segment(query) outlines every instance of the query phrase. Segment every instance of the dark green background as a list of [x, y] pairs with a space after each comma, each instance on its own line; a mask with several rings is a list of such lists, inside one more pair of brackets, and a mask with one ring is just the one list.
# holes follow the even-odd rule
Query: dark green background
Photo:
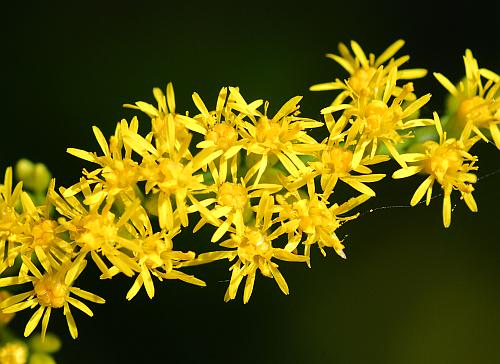
[[[98, 125], [107, 136], [122, 117], [130, 119], [134, 112], [122, 108], [121, 104], [141, 100], [153, 102], [151, 89], [173, 80], [179, 110], [196, 111], [189, 97], [194, 90], [213, 108], [220, 86], [238, 86], [247, 100], [262, 98], [271, 100], [272, 111], [293, 95], [304, 95], [302, 106], [304, 116], [319, 118], [319, 109], [329, 103], [333, 93], [310, 93], [307, 86], [346, 75], [323, 54], [336, 51], [337, 42], [356, 39], [365, 49], [378, 54], [399, 37], [408, 41], [402, 53], [413, 56], [408, 66], [443, 72], [455, 81], [463, 74], [462, 58], [465, 48], [471, 48], [481, 65], [499, 73], [500, 57], [494, 5], [479, 1], [454, 9], [437, 7], [437, 2], [361, 3], [352, 1], [321, 3], [310, 1], [300, 3], [224, 2], [114, 2], [95, 3], [2, 5], [2, 98], [0, 158], [1, 170], [23, 156], [46, 163], [63, 186], [78, 180], [82, 163], [64, 152], [68, 146], [97, 151], [90, 125]], [[61, 314], [51, 317], [51, 328], [64, 339], [63, 351], [56, 356], [60, 363], [248, 362], [257, 363], [500, 363], [498, 344], [500, 337], [500, 255], [497, 212], [500, 174], [479, 181], [475, 195], [480, 212], [472, 215], [459, 200], [450, 229], [442, 228], [440, 200], [434, 200], [431, 207], [388, 209], [366, 214], [343, 228], [340, 236], [346, 236], [347, 262], [331, 254], [323, 260], [315, 250], [312, 269], [288, 262], [281, 265], [292, 294], [283, 296], [273, 281], [259, 276], [250, 304], [243, 306], [239, 300], [224, 305], [223, 296], [229, 276], [228, 264], [220, 263], [192, 271], [209, 284], [203, 289], [176, 282], [159, 285], [155, 299], [149, 302], [143, 290], [131, 303], [124, 299], [131, 281], [120, 278], [99, 283], [94, 270], [79, 285], [104, 296], [109, 302], [103, 306], [93, 305], [94, 319], [75, 314], [81, 337], [72, 342]], [[395, 182], [388, 180], [376, 185], [379, 197], [360, 209], [406, 203], [421, 179]], [[418, 93], [433, 92], [434, 98], [423, 112], [441, 111], [445, 93], [432, 77], [414, 82]], [[485, 144], [476, 150], [480, 156], [480, 176], [499, 168], [499, 151]], [[19, 314], [13, 325], [21, 333], [30, 313]], [[188, 233], [181, 238], [184, 247], [194, 246]]]

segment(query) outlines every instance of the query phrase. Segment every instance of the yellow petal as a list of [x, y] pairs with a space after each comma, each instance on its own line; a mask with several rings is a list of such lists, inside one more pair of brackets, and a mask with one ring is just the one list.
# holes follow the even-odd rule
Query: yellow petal
[[400, 39], [393, 43], [378, 57], [377, 58], [375, 63], [374, 66], [377, 67], [381, 65], [391, 58], [404, 46], [405, 42], [404, 40]]
[[255, 268], [251, 269], [247, 276], [245, 286], [243, 298], [243, 302], [244, 304], [248, 303], [249, 300], [253, 290], [255, 279], [256, 271], [256, 267], [253, 267]]
[[51, 307], [47, 307], [47, 308], [43, 317], [42, 322], [42, 326], [41, 339], [43, 343], [45, 340], [46, 333], [51, 312]]
[[103, 152], [105, 156], [110, 156], [110, 153], [108, 145], [106, 140], [103, 134], [100, 129], [96, 126], [92, 126], [93, 131], [96, 138], [100, 147]]
[[450, 194], [445, 191], [447, 190], [445, 190], [443, 202], [443, 212], [442, 210], [443, 216], [443, 223], [445, 228], [449, 227], [451, 223], [451, 201]]
[[66, 317], [68, 328], [73, 339], [76, 339], [78, 336], [78, 331], [76, 325], [76, 324], [72, 315], [69, 307], [67, 303], [64, 306], [64, 314]]
[[434, 76], [441, 84], [443, 86], [447, 89], [449, 93], [455, 97], [458, 97], [458, 91], [456, 87], [450, 82], [448, 78], [446, 78], [443, 74], [434, 72], [436, 73], [433, 73]]
[[277, 268], [271, 264], [269, 264], [269, 268], [273, 276], [282, 292], [286, 295], [290, 294], [289, 293], [289, 289], [287, 284], [284, 278]]
[[364, 52], [360, 46], [356, 41], [351, 41], [351, 47], [353, 51], [353, 52], [360, 62], [360, 63], [363, 67], [367, 68], [369, 67], [369, 63]]
[[432, 176], [428, 176], [420, 185], [415, 192], [410, 202], [410, 206], [415, 206], [422, 198], [426, 192], [428, 188], [433, 184], [434, 179]]
[[25, 328], [24, 335], [26, 337], [30, 335], [34, 330], [40, 321], [44, 312], [45, 308], [44, 306], [40, 306], [38, 309], [32, 316], [28, 322]]
[[89, 152], [82, 150], [74, 148], [67, 148], [66, 152], [77, 157], [91, 162], [95, 162], [97, 160], [96, 159], [95, 155]]
[[422, 166], [409, 166], [411, 167], [403, 168], [398, 170], [393, 173], [392, 178], [396, 179], [405, 178], [412, 176], [420, 172], [423, 168]]
[[96, 302], [94, 303], [104, 304], [106, 300], [97, 295], [79, 288], [75, 287], [71, 287], [69, 291], [73, 293], [76, 295], [89, 301]]
[[350, 62], [344, 58], [334, 54], [329, 54], [331, 53], [327, 54], [326, 53], [326, 57], [331, 59], [335, 61], [347, 71], [350, 75], [354, 74], [354, 69]]
[[130, 301], [138, 292], [142, 286], [143, 284], [143, 280], [142, 275], [138, 275], [132, 286], [129, 290], [126, 296], [126, 299]]
[[91, 317], [93, 316], [93, 314], [89, 307], [87, 306], [82, 302], [72, 297], [67, 297], [66, 299], [68, 303], [72, 304], [74, 306]]

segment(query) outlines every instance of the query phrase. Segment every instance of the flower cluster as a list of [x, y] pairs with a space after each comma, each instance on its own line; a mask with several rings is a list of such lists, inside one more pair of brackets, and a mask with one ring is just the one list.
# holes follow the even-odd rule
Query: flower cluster
[[[350, 73], [346, 79], [312, 86], [310, 90], [341, 90], [332, 103], [321, 111], [323, 121], [300, 116], [300, 95], [290, 99], [273, 114], [269, 112], [269, 102], [261, 100], [247, 101], [236, 87], [223, 87], [212, 108], [195, 92], [192, 98], [198, 114], [178, 113], [172, 83], [165, 91], [154, 88], [155, 105], [141, 101], [124, 106], [143, 112], [150, 121], [147, 134], [140, 134], [138, 117], [118, 122], [114, 134], [107, 139], [96, 125], [92, 129], [100, 148], [97, 153], [70, 147], [68, 153], [93, 164], [93, 169], [84, 169], [80, 180], [72, 186], [56, 188], [55, 180], [51, 180], [43, 200], [38, 204], [20, 182], [14, 187], [11, 167], [7, 170], [0, 191], [0, 253], [4, 258], [0, 263], [0, 287], [29, 284], [25, 291], [5, 298], [0, 303], [4, 316], [29, 308], [37, 308], [26, 325], [25, 336], [29, 335], [41, 323], [43, 339], [53, 309], [62, 308], [72, 337], [77, 338], [77, 330], [70, 308], [75, 307], [92, 317], [92, 310], [79, 299], [103, 304], [105, 299], [75, 286], [75, 282], [90, 261], [100, 270], [100, 279], [110, 279], [122, 273], [133, 280], [125, 297], [130, 301], [143, 288], [150, 298], [154, 298], [156, 281], [175, 279], [203, 287], [206, 282], [185, 272], [188, 267], [224, 260], [230, 261], [230, 278], [224, 300], [236, 298], [239, 287], [243, 285], [243, 303], [249, 302], [258, 274], [274, 279], [282, 292], [288, 295], [289, 289], [281, 268], [282, 262], [304, 263], [310, 267], [315, 247], [325, 256], [329, 250], [346, 259], [345, 245], [338, 228], [359, 216], [353, 210], [376, 194], [373, 185], [386, 176], [375, 171], [376, 165], [393, 159], [399, 166], [392, 177], [403, 178], [421, 173], [428, 175], [410, 201], [415, 206], [426, 195], [427, 204], [431, 199], [433, 186], [436, 181], [443, 190], [443, 224], [448, 227], [451, 221], [451, 192], [457, 189], [471, 211], [478, 211], [473, 195], [477, 157], [469, 152], [477, 141], [492, 139], [500, 148], [499, 125], [499, 78], [493, 71], [479, 69], [469, 50], [465, 55], [466, 79], [456, 87], [441, 74], [434, 74], [458, 102], [444, 130], [439, 117], [421, 118], [420, 113], [432, 95], [417, 96], [412, 80], [425, 76], [424, 69], [399, 69], [410, 57], [393, 58], [404, 42], [398, 40], [378, 57], [367, 55], [355, 41], [351, 43], [352, 52], [343, 44], [339, 45], [340, 55], [327, 54]], [[176, 237], [185, 228], [195, 233], [204, 227], [211, 231], [209, 251], [197, 255], [189, 241], [178, 241]], [[414, 137], [418, 128], [436, 128], [436, 140], [421, 141]], [[347, 184], [352, 194], [341, 201], [335, 192], [338, 182]], [[324, 140], [315, 140], [308, 131], [325, 126]], [[481, 77], [488, 79], [483, 86]]]

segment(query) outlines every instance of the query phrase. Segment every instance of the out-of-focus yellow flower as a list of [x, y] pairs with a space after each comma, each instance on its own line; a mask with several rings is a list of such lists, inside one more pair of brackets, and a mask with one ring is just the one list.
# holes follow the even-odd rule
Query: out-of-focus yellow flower
[[20, 342], [10, 342], [0, 347], [0, 364], [26, 364], [28, 357], [28, 349], [24, 343]]
[[23, 263], [27, 265], [32, 275], [26, 275], [22, 277], [12, 277], [0, 278], [0, 287], [24, 284], [30, 282], [33, 284], [33, 289], [27, 292], [14, 295], [2, 301], [0, 307], [4, 313], [12, 313], [39, 306], [28, 322], [24, 332], [24, 336], [28, 336], [35, 330], [41, 319], [42, 323], [42, 341], [45, 336], [52, 309], [63, 308], [71, 336], [76, 339], [78, 335], [77, 328], [69, 307], [70, 304], [90, 316], [94, 316], [92, 312], [84, 303], [69, 295], [73, 294], [77, 296], [96, 303], [105, 303], [104, 299], [96, 295], [73, 286], [74, 281], [76, 280], [86, 265], [86, 260], [82, 261], [77, 265], [73, 265], [68, 262], [60, 266], [55, 268], [48, 262], [47, 258], [42, 256], [40, 261], [46, 272], [42, 274], [34, 264], [27, 258], [23, 257]]
[[31, 190], [36, 193], [44, 193], [47, 189], [51, 179], [51, 174], [47, 167], [42, 163], [34, 163], [27, 159], [20, 159], [15, 166], [15, 175], [17, 180], [23, 181], [23, 187]]
[[[7, 314], [0, 311], [0, 326], [2, 325], [6, 325], [11, 321], [15, 314], [13, 313], [9, 313]], [[11, 297], [11, 295], [8, 291], [4, 290], [0, 290], [0, 304], [6, 299], [10, 297]]]
[[[396, 59], [392, 58], [404, 44], [404, 40], [397, 40], [386, 49], [379, 57], [375, 58], [374, 54], [370, 53], [368, 57], [357, 42], [351, 40], [351, 47], [354, 55], [344, 43], [339, 43], [338, 47], [340, 55], [327, 53], [326, 57], [334, 60], [349, 73], [349, 77], [344, 83], [338, 79], [332, 82], [317, 84], [310, 87], [310, 91], [339, 90], [343, 90], [332, 103], [332, 105], [341, 105], [348, 96], [354, 100], [362, 96], [367, 97], [375, 93], [378, 88], [383, 88], [390, 71], [394, 68], [398, 68], [409, 60], [409, 56], [405, 55]], [[398, 71], [396, 75], [397, 79], [415, 79], [423, 77], [428, 73], [425, 69], [407, 69]], [[395, 87], [390, 92], [396, 97], [401, 90]], [[376, 75], [378, 69], [380, 74]], [[411, 94], [407, 94], [406, 97], [411, 96]]]
[[[453, 114], [447, 125], [447, 129], [455, 134], [450, 136], [458, 136], [466, 126], [467, 123], [471, 123], [473, 132], [487, 142], [488, 138], [484, 135], [483, 131], [488, 131], [496, 146], [500, 149], [500, 101], [498, 98], [500, 95], [500, 76], [492, 71], [483, 68], [479, 69], [477, 61], [473, 56], [471, 51], [467, 49], [463, 58], [464, 62], [466, 75], [464, 80], [460, 82], [457, 87], [447, 78], [442, 73], [433, 73], [436, 78], [450, 93], [452, 98], [450, 103], [454, 104], [451, 111]], [[483, 85], [482, 77], [486, 79], [486, 83]]]
[[479, 140], [478, 136], [469, 139], [471, 123], [462, 133], [460, 139], [447, 138], [446, 132], [443, 132], [440, 120], [436, 112], [434, 118], [437, 131], [439, 135], [439, 143], [430, 140], [424, 143], [425, 152], [406, 154], [405, 159], [413, 165], [399, 170], [393, 173], [393, 178], [403, 178], [420, 173], [429, 175], [416, 190], [410, 203], [414, 207], [426, 194], [426, 204], [429, 205], [431, 199], [434, 182], [438, 182], [443, 190], [443, 223], [445, 227], [449, 227], [451, 222], [451, 194], [453, 190], [458, 190], [467, 205], [472, 212], [477, 212], [477, 205], [472, 195], [475, 188], [471, 185], [477, 181], [476, 175], [470, 172], [478, 169], [475, 165], [477, 158], [469, 153], [470, 148]]

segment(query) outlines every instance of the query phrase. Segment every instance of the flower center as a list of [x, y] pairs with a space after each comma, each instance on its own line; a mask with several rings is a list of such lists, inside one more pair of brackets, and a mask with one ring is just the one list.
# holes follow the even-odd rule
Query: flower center
[[335, 216], [329, 211], [325, 204], [319, 201], [310, 201], [308, 204], [307, 200], [301, 200], [296, 203], [295, 206], [297, 208], [300, 219], [299, 225], [300, 229], [306, 233], [310, 234], [314, 233], [317, 227], [326, 227], [330, 225], [334, 222], [336, 222]]
[[424, 169], [426, 173], [434, 175], [441, 184], [445, 183], [445, 179], [456, 179], [456, 175], [461, 169], [463, 160], [460, 154], [460, 150], [456, 144], [456, 142], [440, 145], [432, 141], [429, 141], [427, 146], [430, 157], [425, 161]]
[[33, 238], [32, 247], [39, 246], [44, 247], [48, 247], [52, 245], [56, 239], [56, 235], [55, 230], [58, 224], [53, 220], [47, 219], [33, 226], [31, 231]]
[[113, 244], [116, 238], [118, 229], [113, 222], [114, 218], [113, 214], [109, 213], [105, 216], [94, 214], [90, 214], [83, 217], [79, 223], [79, 226], [74, 240], [83, 247], [87, 247], [91, 250], [96, 250], [106, 244]]
[[146, 259], [145, 264], [150, 268], [156, 268], [162, 265], [163, 263], [161, 256], [163, 252], [167, 251], [167, 247], [164, 241], [160, 239], [149, 239], [144, 241], [142, 246], [144, 254], [146, 255]]
[[273, 254], [272, 249], [272, 245], [260, 231], [255, 229], [248, 229], [246, 233], [241, 242], [238, 248], [238, 255], [243, 262], [243, 263], [255, 261], [256, 258], [261, 257], [267, 260], [271, 259]]
[[371, 92], [368, 88], [369, 83], [376, 71], [376, 68], [370, 67], [366, 69], [364, 68], [360, 68], [354, 72], [354, 73], [349, 79], [349, 84], [353, 91], [359, 94], [368, 94]]
[[236, 210], [243, 210], [247, 206], [248, 202], [248, 196], [246, 188], [242, 185], [233, 183], [225, 182], [219, 188], [217, 201], [220, 205], [225, 206], [230, 206]]
[[341, 147], [333, 147], [324, 152], [323, 156], [323, 160], [332, 173], [343, 175], [344, 174], [348, 174], [351, 170], [351, 163], [354, 153]]
[[238, 135], [236, 131], [232, 126], [225, 124], [220, 123], [216, 125], [206, 134], [205, 139], [208, 140], [213, 141], [215, 145], [219, 147], [224, 151], [228, 149], [236, 143], [238, 138]]
[[280, 139], [282, 133], [282, 129], [279, 123], [271, 121], [265, 115], [258, 120], [256, 127], [256, 138], [257, 142], [265, 144], [267, 148], [268, 147], [272, 149], [279, 149], [279, 147], [282, 143]]
[[365, 113], [365, 128], [364, 132], [373, 137], [392, 136], [395, 132], [396, 123], [400, 120], [399, 115], [398, 115], [401, 108], [398, 106], [396, 110], [391, 109], [383, 102], [379, 100], [373, 100], [366, 106]]
[[132, 186], [137, 182], [138, 178], [138, 170], [133, 163], [125, 163], [125, 161], [119, 160], [114, 160], [110, 166], [106, 166], [101, 173], [106, 180], [110, 187], [125, 188]]
[[465, 125], [468, 121], [472, 121], [476, 126], [481, 127], [486, 127], [488, 126], [487, 122], [493, 118], [491, 111], [489, 109], [487, 104], [483, 98], [479, 96], [476, 96], [462, 100], [456, 112], [457, 118]]
[[159, 188], [164, 192], [171, 194], [175, 194], [178, 189], [186, 187], [190, 182], [192, 178], [192, 175], [188, 169], [182, 164], [169, 159], [165, 159], [160, 162], [159, 167], [160, 175], [160, 181], [158, 184]]
[[34, 284], [34, 290], [40, 305], [45, 306], [56, 308], [62, 307], [66, 301], [68, 290], [68, 286], [64, 284], [64, 280], [60, 279], [56, 276], [51, 274], [46, 274]]

